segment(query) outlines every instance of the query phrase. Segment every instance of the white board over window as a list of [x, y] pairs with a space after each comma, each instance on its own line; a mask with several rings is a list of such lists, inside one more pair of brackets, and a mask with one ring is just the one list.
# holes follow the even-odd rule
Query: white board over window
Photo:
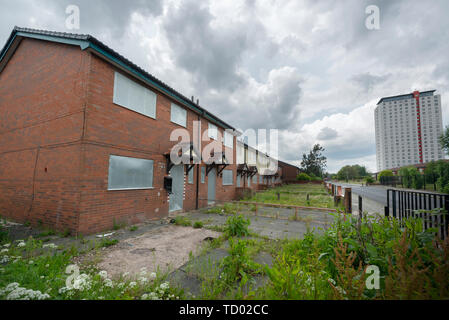
[[223, 185], [233, 185], [233, 171], [231, 170], [223, 170]]
[[171, 121], [175, 123], [184, 127], [188, 126], [187, 125], [187, 111], [179, 106], [173, 103], [171, 105]]
[[111, 155], [109, 159], [108, 190], [115, 190], [138, 189], [148, 189], [153, 187], [153, 160], [141, 159], [118, 156]]
[[113, 102], [116, 104], [145, 115], [156, 119], [156, 104], [157, 96], [155, 93], [139, 84], [126, 77], [120, 73], [116, 72], [115, 74], [114, 87], [114, 91]]

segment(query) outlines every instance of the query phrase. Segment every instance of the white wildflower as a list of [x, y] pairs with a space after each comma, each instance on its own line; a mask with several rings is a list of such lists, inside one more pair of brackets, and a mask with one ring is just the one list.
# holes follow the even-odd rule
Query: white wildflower
[[104, 279], [108, 278], [108, 276], [107, 271], [103, 270], [99, 272], [100, 277]]
[[82, 273], [84, 274], [80, 274], [74, 281], [73, 284], [73, 288], [77, 290], [82, 291], [89, 289], [90, 289], [91, 285], [90, 276], [86, 274]]
[[113, 287], [113, 283], [111, 279], [105, 279], [104, 284], [105, 286], [111, 288]]
[[5, 288], [0, 290], [0, 295], [4, 295], [7, 294], [6, 299], [9, 300], [42, 300], [49, 299], [50, 295], [46, 293], [43, 294], [40, 290], [35, 291], [33, 290], [20, 287], [19, 283], [11, 283]]
[[168, 289], [169, 289], [169, 283], [167, 282], [165, 282], [160, 285], [160, 289], [164, 290], [164, 291]]
[[59, 247], [53, 243], [48, 243], [50, 244], [45, 244], [44, 243], [43, 248], [48, 248], [55, 249]]
[[10, 247], [11, 243], [7, 243], [3, 245], [3, 247], [8, 248]]
[[24, 242], [19, 242], [17, 245], [17, 247], [22, 247], [26, 246], [26, 243]]
[[137, 283], [133, 281], [134, 282], [130, 282], [129, 285], [130, 288], [134, 288], [137, 284]]
[[155, 272], [151, 272], [153, 273], [150, 273], [149, 278], [153, 280], [156, 279], [157, 275]]
[[148, 281], [149, 280], [145, 277], [141, 277], [137, 280], [143, 284], [147, 283]]
[[0, 252], [0, 253], [4, 254], [2, 253], [8, 253], [9, 251], [9, 249], [5, 248], [7, 249], [2, 249]]

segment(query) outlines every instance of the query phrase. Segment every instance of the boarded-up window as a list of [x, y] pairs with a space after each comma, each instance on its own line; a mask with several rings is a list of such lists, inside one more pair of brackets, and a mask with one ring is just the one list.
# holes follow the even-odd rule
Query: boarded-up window
[[223, 185], [233, 185], [233, 171], [231, 170], [223, 170]]
[[241, 143], [237, 143], [237, 150], [236, 154], [237, 160], [237, 164], [243, 164], [245, 162], [244, 155], [245, 151], [244, 149], [244, 145]]
[[216, 140], [218, 140], [218, 130], [216, 126], [210, 123], [208, 125], [208, 134], [209, 138]]
[[204, 184], [205, 182], [206, 171], [206, 167], [202, 166], [204, 167], [201, 167], [201, 183]]
[[153, 160], [140, 159], [125, 157], [111, 155], [109, 160], [108, 190], [143, 189], [153, 188]]
[[187, 125], [187, 111], [183, 108], [182, 108], [177, 105], [172, 103], [171, 106], [171, 121], [184, 127], [188, 126]]
[[194, 168], [193, 168], [189, 171], [188, 176], [188, 182], [189, 184], [193, 184], [194, 182]]
[[226, 131], [225, 130], [224, 137], [224, 144], [226, 147], [233, 148], [234, 144], [234, 136], [230, 133]]
[[156, 101], [157, 97], [155, 93], [151, 91], [121, 74], [117, 72], [115, 74], [113, 103], [120, 105], [134, 111], [145, 115], [156, 119]]

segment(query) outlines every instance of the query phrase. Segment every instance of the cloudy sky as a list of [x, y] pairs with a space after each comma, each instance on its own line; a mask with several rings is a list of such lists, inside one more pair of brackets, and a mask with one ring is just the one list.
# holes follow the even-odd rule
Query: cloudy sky
[[[13, 27], [18, 26], [69, 32], [66, 28], [66, 7], [72, 3], [80, 8], [80, 29], [71, 32], [91, 34], [185, 95], [199, 97], [201, 105], [237, 128], [275, 128], [280, 130], [279, 156], [283, 160], [299, 164], [303, 153], [307, 152], [316, 142], [325, 146], [329, 172], [336, 172], [342, 165], [358, 163], [375, 172], [374, 108], [380, 97], [408, 93], [416, 89], [423, 90], [435, 89], [442, 95], [444, 126], [449, 122], [449, 20], [446, 16], [449, 11], [449, 0], [418, 1], [406, 0], [289, 1], [267, 0], [226, 1], [220, 0], [184, 1], [172, 0], [132, 1], [68, 0], [12, 1], [0, 0], [0, 43], [5, 43]], [[368, 15], [365, 11], [368, 5], [376, 5], [380, 10], [380, 30], [370, 30], [364, 25]]]

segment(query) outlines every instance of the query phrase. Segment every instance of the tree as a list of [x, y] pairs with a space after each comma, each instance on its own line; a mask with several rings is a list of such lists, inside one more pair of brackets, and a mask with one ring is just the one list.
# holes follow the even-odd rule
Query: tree
[[439, 137], [439, 142], [442, 148], [449, 154], [449, 127], [448, 125], [445, 129], [444, 133]]
[[385, 170], [381, 171], [378, 175], [378, 179], [380, 180], [381, 177], [389, 177], [393, 176], [393, 172], [390, 170]]
[[314, 175], [318, 177], [322, 177], [324, 172], [327, 165], [327, 159], [322, 153], [326, 150], [318, 144], [316, 144], [308, 154], [303, 154], [303, 159], [301, 163], [302, 171], [308, 174], [309, 176]]
[[311, 177], [305, 173], [301, 173], [297, 176], [297, 180], [300, 181], [305, 182], [309, 182], [311, 179]]
[[367, 171], [366, 167], [362, 166], [355, 164], [357, 165], [348, 165], [341, 168], [337, 174], [337, 179], [339, 180], [343, 180], [362, 179], [370, 175]]

